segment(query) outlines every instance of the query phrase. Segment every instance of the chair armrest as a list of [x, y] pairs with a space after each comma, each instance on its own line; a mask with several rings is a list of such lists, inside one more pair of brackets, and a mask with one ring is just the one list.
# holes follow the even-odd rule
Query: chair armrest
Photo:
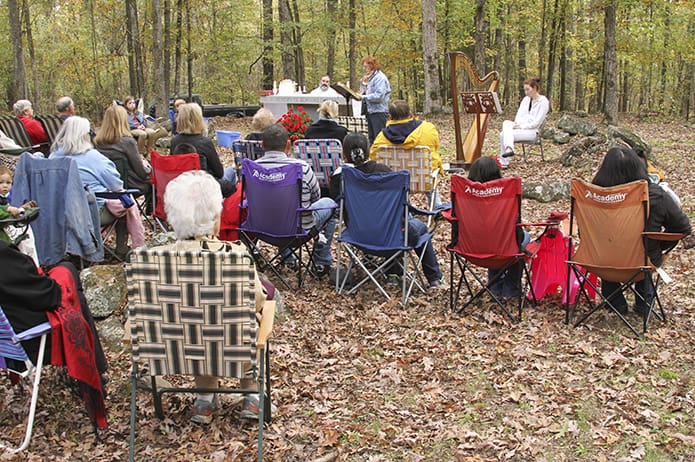
[[678, 241], [686, 237], [688, 234], [679, 233], [655, 232], [644, 232], [643, 235], [650, 239], [662, 241]]
[[264, 303], [260, 325], [257, 335], [256, 347], [260, 350], [266, 347], [267, 341], [270, 336], [273, 327], [276, 304], [276, 300], [271, 300]]
[[447, 210], [443, 212], [442, 211], [441, 215], [445, 220], [451, 223], [458, 222], [458, 217], [452, 215], [452, 214], [451, 210]]
[[15, 335], [13, 339], [13, 343], [17, 343], [39, 337], [51, 331], [51, 326], [49, 322], [45, 322], [35, 326], [20, 333]]
[[126, 189], [121, 191], [106, 191], [98, 192], [94, 193], [96, 197], [107, 199], [120, 199], [123, 195], [136, 194], [140, 191], [136, 189]]

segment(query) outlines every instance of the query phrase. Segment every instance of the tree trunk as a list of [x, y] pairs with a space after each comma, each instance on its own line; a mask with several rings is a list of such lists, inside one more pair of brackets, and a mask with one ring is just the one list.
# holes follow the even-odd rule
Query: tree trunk
[[162, 26], [163, 20], [163, 14], [161, 0], [152, 0], [153, 41], [153, 73], [155, 96], [155, 103], [157, 111], [156, 117], [167, 115], [168, 103], [168, 98], [166, 92], [164, 72], [165, 65], [164, 58], [164, 47]]
[[42, 112], [41, 92], [36, 58], [31, 25], [30, 10], [27, 0], [23, 0], [23, 10], [27, 41], [27, 45], [31, 64], [32, 72], [33, 94], [32, 99], [34, 100], [33, 104], [36, 112]]
[[604, 23], [605, 31], [604, 60], [604, 86], [605, 90], [604, 105], [604, 111], [608, 124], [616, 124], [618, 120], [618, 99], [616, 69], [617, 54], [616, 49], [616, 0], [609, 0], [604, 8], [605, 19]]
[[[88, 5], [89, 9], [90, 23], [92, 29], [90, 34], [92, 53], [93, 69], [99, 69], [97, 42], [96, 33], [97, 35], [94, 0], [89, 0]], [[93, 72], [94, 89], [94, 93], [88, 108], [89, 112], [96, 115], [99, 121], [101, 117], [101, 109], [99, 99], [97, 96], [103, 93], [102, 91], [99, 72]]]
[[524, 98], [523, 83], [526, 78], [527, 71], [526, 58], [526, 41], [522, 39], [518, 41], [518, 72], [519, 70], [518, 79], [518, 86], [517, 90], [519, 93], [519, 99]]
[[476, 0], [475, 27], [475, 37], [474, 58], [475, 66], [480, 76], [485, 75], [486, 71], [485, 64], [485, 43], [486, 33], [485, 10], [485, 0]]
[[663, 32], [664, 36], [663, 49], [666, 53], [663, 54], [664, 58], [661, 63], [661, 76], [659, 102], [659, 106], [662, 111], [666, 112], [665, 101], [667, 80], [668, 60], [670, 60], [670, 55], [666, 52], [669, 48], [671, 39], [670, 36], [670, 29], [671, 25], [670, 18], [670, 9], [666, 8], [664, 12], [665, 16]]
[[555, 0], [551, 22], [550, 39], [548, 49], [548, 57], [546, 79], [545, 85], [547, 98], [552, 101], [554, 72], [559, 30], [561, 14], [559, 4], [559, 0]]
[[164, 28], [163, 32], [164, 36], [164, 54], [163, 58], [164, 64], [164, 92], [166, 96], [167, 108], [167, 114], [168, 112], [168, 99], [171, 94], [171, 0], [164, 0], [164, 9], [163, 13], [164, 17]]
[[23, 48], [21, 28], [20, 10], [17, 0], [8, 0], [8, 4], [10, 28], [10, 33], [13, 46], [14, 83], [14, 95], [11, 95], [11, 101], [26, 98], [26, 70], [23, 52]]
[[326, 74], [333, 77], [335, 66], [335, 52], [336, 34], [337, 4], [337, 0], [326, 0], [326, 10], [329, 21], [327, 28], [327, 51]]
[[290, 9], [289, 0], [279, 0], [278, 4], [280, 28], [280, 41], [282, 45], [282, 52], [281, 56], [283, 73], [281, 79], [290, 78], [294, 79], [296, 73], [292, 43], [292, 19]]
[[538, 78], [543, 82], [544, 58], [545, 54], [546, 34], [547, 30], [546, 26], [547, 12], [547, 0], [543, 0], [542, 6], [541, 17], [541, 31], [538, 49], [538, 55], [539, 59], [538, 68]]
[[174, 86], [173, 91], [177, 96], [181, 90], [181, 75], [182, 47], [181, 45], [183, 33], [183, 15], [184, 9], [183, 4], [183, 0], [177, 0], [176, 15], [176, 27], [175, 45], [174, 68]]
[[137, 12], [137, 4], [136, 0], [125, 0], [127, 22], [126, 26], [127, 34], [128, 59], [129, 67], [130, 93], [135, 96], [140, 96], [143, 90], [141, 84], [144, 80], [141, 76], [143, 71], [142, 66], [142, 61], [139, 38], [139, 32]]
[[290, 7], [290, 13], [292, 17], [292, 33], [293, 53], [295, 62], [296, 76], [296, 80], [300, 87], [304, 87], [306, 83], [305, 78], [305, 68], [304, 55], [302, 45], [302, 38], [300, 26], [299, 8], [296, 0], [291, 0]]
[[352, 88], [359, 90], [359, 84], [357, 75], [356, 38], [356, 9], [355, 0], [349, 0], [349, 10], [348, 14], [349, 28], [349, 48], [348, 52], [349, 70], [349, 83]]
[[186, 42], [187, 64], [187, 92], [190, 98], [193, 93], [193, 85], [194, 81], [193, 74], [193, 65], [192, 40], [192, 22], [190, 0], [186, 0]]
[[262, 84], [264, 89], [272, 89], [273, 87], [274, 74], [273, 53], [273, 42], [274, 38], [273, 27], [273, 15], [272, 0], [263, 0], [262, 5], [262, 29], [263, 51], [262, 63], [263, 69], [263, 76]]
[[424, 72], [424, 113], [429, 114], [441, 111], [441, 101], [439, 91], [441, 87], [437, 66], [437, 38], [435, 0], [422, 0], [422, 41]]

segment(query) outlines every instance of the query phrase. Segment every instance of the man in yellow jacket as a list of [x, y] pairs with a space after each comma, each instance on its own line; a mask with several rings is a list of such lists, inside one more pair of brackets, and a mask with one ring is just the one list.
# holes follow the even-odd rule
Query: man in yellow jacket
[[373, 143], [370, 150], [370, 159], [376, 160], [376, 151], [378, 146], [399, 146], [403, 148], [408, 149], [418, 146], [428, 146], [432, 155], [432, 166], [433, 170], [439, 169], [440, 174], [443, 173], [441, 158], [438, 153], [439, 143], [439, 138], [437, 129], [432, 123], [416, 119], [413, 115], [407, 103], [402, 100], [395, 100], [389, 106], [389, 120], [385, 128], [378, 134]]

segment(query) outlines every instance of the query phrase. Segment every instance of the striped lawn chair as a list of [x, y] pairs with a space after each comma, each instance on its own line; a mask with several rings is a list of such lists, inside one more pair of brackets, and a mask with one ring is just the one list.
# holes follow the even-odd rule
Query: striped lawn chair
[[[4, 313], [0, 307], [0, 369], [4, 369], [17, 374], [23, 378], [30, 377], [32, 384], [32, 389], [29, 412], [27, 420], [25, 436], [20, 446], [15, 449], [0, 442], [0, 448], [14, 453], [22, 451], [28, 447], [31, 439], [39, 389], [47, 336], [51, 330], [50, 323], [46, 322], [36, 326], [19, 334], [15, 334], [13, 329]], [[41, 336], [36, 366], [31, 362], [20, 342], [33, 339]], [[7, 362], [7, 358], [25, 364], [25, 371], [12, 370]]]
[[[432, 171], [432, 157], [430, 149], [425, 146], [416, 146], [410, 149], [406, 149], [398, 146], [377, 146], [376, 157], [377, 162], [385, 164], [395, 171], [404, 170], [410, 172], [410, 194], [422, 193], [426, 194], [428, 199], [428, 211], [433, 211], [435, 208], [435, 198], [437, 191], [437, 186], [439, 175], [439, 170]], [[428, 217], [428, 227], [431, 222], [431, 217]], [[448, 203], [447, 206], [442, 208], [448, 208]]]
[[248, 159], [255, 161], [262, 157], [264, 155], [264, 151], [261, 140], [238, 140], [233, 143], [232, 147], [235, 155], [235, 167], [237, 174], [237, 178], [239, 178], [243, 159]]
[[365, 117], [344, 116], [338, 116], [337, 121], [338, 124], [347, 128], [351, 132], [358, 132], [368, 136], [368, 130], [367, 121]]
[[299, 139], [294, 142], [294, 151], [297, 157], [307, 162], [312, 167], [321, 188], [328, 188], [331, 176], [336, 169], [341, 165], [342, 145], [340, 141], [336, 139]]
[[134, 460], [135, 440], [136, 395], [139, 362], [147, 363], [152, 380], [152, 393], [157, 417], [163, 418], [161, 398], [163, 393], [176, 392], [228, 393], [247, 394], [248, 390], [231, 388], [207, 389], [185, 388], [157, 388], [154, 376], [178, 374], [177, 375], [245, 378], [249, 368], [258, 385], [259, 401], [258, 432], [258, 461], [262, 461], [263, 437], [263, 422], [270, 422], [270, 380], [268, 340], [274, 317], [274, 302], [266, 302], [258, 324], [255, 301], [255, 267], [250, 256], [227, 245], [227, 251], [147, 249], [140, 249], [131, 253], [126, 269], [129, 301], [128, 312], [131, 328], [132, 356], [132, 378], [130, 452], [130, 461]]
[[44, 129], [48, 139], [48, 141], [51, 145], [53, 143], [62, 125], [63, 121], [58, 115], [48, 114], [42, 115], [36, 115], [35, 119], [39, 121]]

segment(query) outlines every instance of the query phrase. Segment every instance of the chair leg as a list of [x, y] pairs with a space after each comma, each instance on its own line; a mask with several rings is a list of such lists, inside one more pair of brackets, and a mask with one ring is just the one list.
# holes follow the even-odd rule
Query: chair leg
[[259, 395], [258, 418], [258, 442], [257, 444], [258, 462], [263, 462], [263, 438], [264, 416], [264, 389], [265, 365], [265, 355], [264, 352], [260, 355], [259, 376]]
[[527, 145], [525, 143], [521, 143], [522, 148], [523, 158], [524, 162], [527, 162], [527, 157], [526, 150], [525, 146]]
[[39, 387], [43, 365], [45, 351], [45, 347], [47, 335], [42, 335], [41, 337], [35, 372], [34, 376], [29, 414], [27, 421], [27, 427], [25, 437], [20, 447], [11, 452], [18, 452], [22, 451], [28, 447], [30, 442], [33, 431], [33, 427], [38, 397]]
[[131, 376], [131, 402], [130, 429], [129, 452], [129, 461], [134, 462], [135, 444], [135, 433], [136, 411], [137, 376], [138, 376], [137, 362], [133, 361], [132, 371]]

